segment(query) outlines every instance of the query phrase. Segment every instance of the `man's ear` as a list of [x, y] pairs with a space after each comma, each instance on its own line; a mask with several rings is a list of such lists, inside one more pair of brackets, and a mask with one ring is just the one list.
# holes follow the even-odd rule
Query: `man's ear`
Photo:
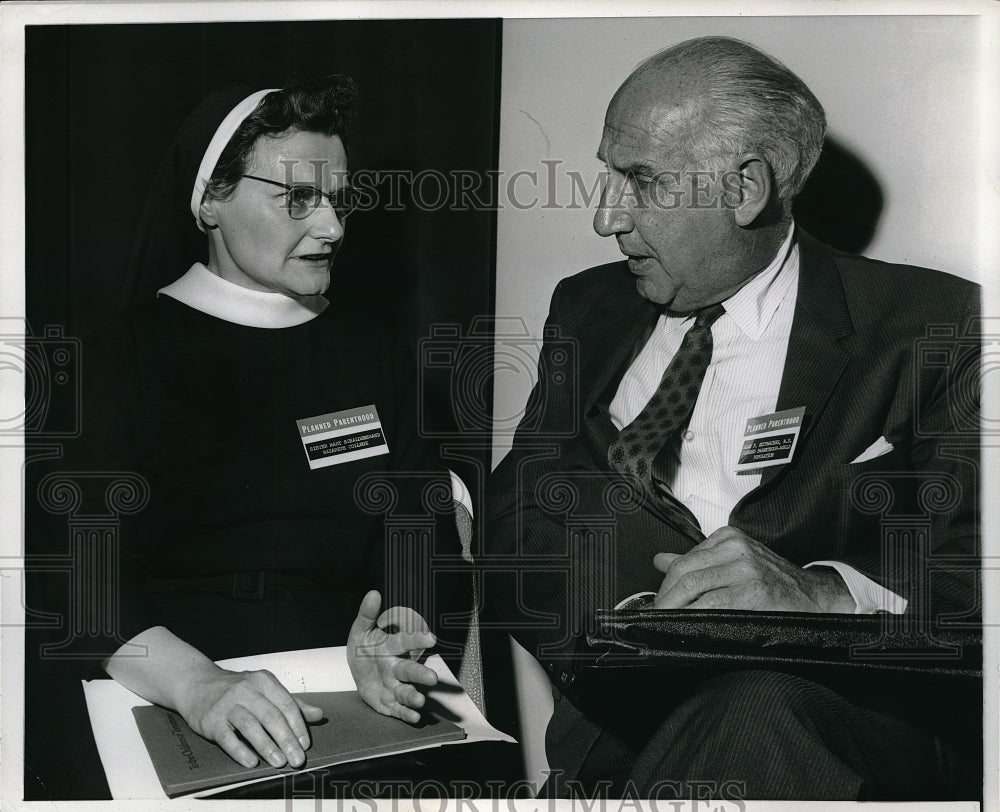
[[725, 182], [728, 201], [733, 210], [736, 224], [742, 227], [749, 227], [765, 212], [777, 204], [775, 183], [772, 169], [768, 161], [760, 153], [746, 153], [740, 157], [737, 167], [731, 170]]

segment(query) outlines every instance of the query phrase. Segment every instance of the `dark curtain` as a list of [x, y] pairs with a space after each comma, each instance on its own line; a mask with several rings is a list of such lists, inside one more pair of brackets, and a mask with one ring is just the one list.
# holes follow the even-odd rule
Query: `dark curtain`
[[[133, 239], [150, 182], [164, 152], [185, 117], [213, 87], [236, 79], [265, 87], [280, 87], [293, 78], [342, 72], [356, 78], [361, 92], [349, 159], [352, 169], [378, 171], [379, 206], [351, 217], [347, 239], [337, 259], [331, 294], [411, 340], [416, 353], [434, 325], [456, 325], [444, 334], [465, 334], [479, 318], [493, 312], [495, 221], [487, 179], [497, 162], [501, 22], [494, 20], [395, 20], [269, 23], [75, 26], [32, 26], [26, 30], [26, 306], [29, 328], [37, 341], [70, 349], [56, 360], [72, 373], [89, 334], [112, 314], [128, 304], [123, 294]], [[28, 449], [24, 480], [29, 604], [27, 651], [26, 796], [37, 799], [66, 797], [68, 785], [76, 798], [99, 797], [108, 791], [84, 754], [91, 744], [76, 675], [56, 661], [38, 657], [41, 644], [65, 634], [56, 617], [33, 614], [44, 607], [43, 590], [64, 589], [69, 574], [59, 571], [67, 549], [67, 518], [39, 505], [38, 486], [44, 473], [59, 469], [62, 446], [75, 433], [74, 409], [86, 380], [55, 386], [45, 374], [29, 381], [28, 403], [45, 401], [26, 436]], [[488, 436], [466, 444], [451, 464], [479, 490], [477, 479], [489, 466]], [[449, 403], [426, 394], [424, 404], [437, 428], [454, 423]], [[53, 370], [53, 352], [43, 348], [40, 356]], [[452, 194], [482, 184], [462, 201]]]

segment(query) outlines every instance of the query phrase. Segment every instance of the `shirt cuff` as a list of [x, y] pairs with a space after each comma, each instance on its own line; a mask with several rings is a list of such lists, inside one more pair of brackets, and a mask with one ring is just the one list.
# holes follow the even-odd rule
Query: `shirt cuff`
[[904, 614], [907, 604], [907, 600], [880, 585], [848, 565], [838, 561], [814, 561], [804, 567], [823, 566], [834, 569], [842, 578], [856, 604], [855, 614], [873, 614], [879, 612], [885, 612], [895, 614]]
[[615, 605], [614, 610], [638, 609], [647, 608], [651, 605], [656, 593], [649, 591], [643, 591], [625, 598]]

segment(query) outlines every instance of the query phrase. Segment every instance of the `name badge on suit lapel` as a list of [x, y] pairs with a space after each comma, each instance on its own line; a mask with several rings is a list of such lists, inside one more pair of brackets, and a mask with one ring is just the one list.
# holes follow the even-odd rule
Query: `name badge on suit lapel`
[[297, 426], [310, 468], [316, 469], [389, 453], [389, 448], [375, 405], [369, 405], [298, 420]]
[[805, 410], [803, 406], [748, 419], [746, 426], [743, 443], [735, 469], [737, 473], [766, 467], [786, 464], [792, 460], [802, 426]]

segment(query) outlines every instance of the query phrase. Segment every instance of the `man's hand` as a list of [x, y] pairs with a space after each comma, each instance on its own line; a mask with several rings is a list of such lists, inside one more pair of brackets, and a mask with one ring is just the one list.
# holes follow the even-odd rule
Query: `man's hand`
[[[247, 767], [257, 766], [258, 759], [253, 749], [273, 767], [288, 765], [299, 768], [305, 761], [304, 752], [311, 743], [305, 721], [316, 722], [322, 718], [323, 710], [293, 698], [269, 671], [232, 672], [211, 664], [191, 675], [184, 688], [177, 709], [195, 732], [218, 743], [233, 759]], [[253, 750], [239, 737], [238, 732], [252, 746]]]
[[411, 609], [396, 606], [379, 616], [381, 597], [377, 591], [369, 591], [364, 598], [350, 632], [347, 647], [348, 662], [360, 695], [368, 705], [380, 713], [399, 718], [412, 724], [418, 723], [425, 698], [416, 685], [430, 687], [438, 683], [435, 671], [415, 661], [425, 649], [435, 645], [436, 639], [421, 616]]
[[652, 607], [659, 609], [740, 609], [744, 610], [854, 613], [855, 603], [840, 575], [834, 571], [803, 569], [776, 554], [738, 529], [727, 526], [716, 531], [686, 554], [659, 553], [654, 558], [654, 567], [665, 575]]

